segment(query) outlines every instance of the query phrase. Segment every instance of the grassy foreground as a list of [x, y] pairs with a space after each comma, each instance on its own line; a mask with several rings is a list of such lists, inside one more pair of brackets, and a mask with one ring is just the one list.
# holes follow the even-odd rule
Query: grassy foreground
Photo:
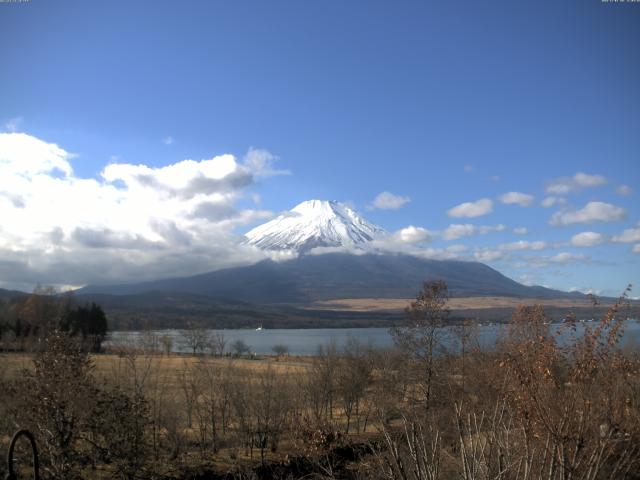
[[[257, 360], [209, 356], [165, 355], [133, 346], [113, 354], [90, 355], [79, 350], [73, 338], [52, 330], [39, 345], [39, 352], [0, 354], [0, 447], [4, 449], [13, 430], [26, 427], [36, 434], [43, 461], [43, 478], [191, 479], [196, 478], [319, 478], [436, 480], [463, 479], [564, 480], [637, 479], [640, 468], [640, 351], [617, 347], [624, 333], [624, 316], [618, 303], [570, 344], [558, 342], [542, 307], [517, 307], [506, 335], [491, 352], [479, 349], [472, 326], [460, 326], [456, 353], [445, 351], [438, 340], [438, 326], [446, 313], [446, 301], [437, 285], [414, 302], [407, 325], [394, 331], [398, 349], [373, 350], [351, 340], [342, 350], [327, 344], [313, 357], [268, 357]], [[569, 336], [575, 331], [571, 321], [562, 327]], [[19, 452], [21, 464], [29, 464], [25, 452]]]

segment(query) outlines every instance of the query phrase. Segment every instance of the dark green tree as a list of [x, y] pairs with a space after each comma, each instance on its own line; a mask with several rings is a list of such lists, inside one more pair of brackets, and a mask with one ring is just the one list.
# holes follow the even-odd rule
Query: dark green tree
[[61, 320], [60, 328], [72, 336], [81, 336], [84, 347], [92, 352], [100, 352], [102, 343], [106, 336], [108, 329], [108, 324], [106, 316], [102, 308], [95, 303], [91, 303], [91, 305], [79, 306], [68, 310]]

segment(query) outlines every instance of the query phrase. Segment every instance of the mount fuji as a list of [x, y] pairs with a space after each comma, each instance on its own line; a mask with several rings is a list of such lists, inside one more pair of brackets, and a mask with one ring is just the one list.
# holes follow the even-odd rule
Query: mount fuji
[[384, 229], [373, 224], [358, 215], [355, 211], [344, 204], [335, 201], [309, 200], [301, 203], [289, 211], [268, 222], [253, 229], [246, 234], [247, 239], [246, 243], [264, 250], [291, 250], [301, 253], [306, 253], [318, 247], [345, 247], [362, 246], [386, 233]]
[[289, 211], [247, 233], [243, 242], [266, 251], [292, 251], [298, 254], [284, 261], [265, 260], [251, 265], [224, 269], [193, 276], [122, 285], [88, 286], [79, 290], [80, 294], [138, 295], [150, 292], [165, 292], [204, 296], [217, 301], [235, 301], [263, 305], [269, 304], [312, 305], [320, 301], [339, 299], [413, 298], [427, 280], [444, 280], [452, 297], [490, 297], [545, 298], [549, 299], [574, 298], [581, 294], [563, 292], [538, 286], [525, 286], [503, 275], [494, 269], [479, 262], [455, 260], [435, 260], [404, 254], [384, 252], [375, 248], [375, 240], [387, 234], [383, 229], [367, 221], [346, 205], [333, 201], [310, 200], [301, 203]]

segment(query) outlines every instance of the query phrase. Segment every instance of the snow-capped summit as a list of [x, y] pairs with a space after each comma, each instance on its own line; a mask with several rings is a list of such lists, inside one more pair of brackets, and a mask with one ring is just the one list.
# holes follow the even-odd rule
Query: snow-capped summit
[[299, 204], [291, 210], [266, 223], [254, 228], [246, 234], [248, 244], [254, 245], [265, 250], [293, 250], [303, 253], [317, 247], [350, 247], [364, 244], [384, 233], [383, 229], [367, 221], [346, 205], [335, 201], [309, 200]]

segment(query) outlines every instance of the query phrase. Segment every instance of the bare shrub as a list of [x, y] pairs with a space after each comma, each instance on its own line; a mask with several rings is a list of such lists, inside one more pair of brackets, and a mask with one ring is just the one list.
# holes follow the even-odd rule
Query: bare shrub
[[[506, 397], [513, 408], [522, 432], [522, 439], [526, 462], [524, 468], [546, 472], [542, 478], [555, 479], [579, 478], [594, 479], [604, 477], [621, 478], [640, 466], [640, 433], [636, 412], [631, 408], [633, 391], [637, 391], [639, 365], [623, 354], [618, 347], [622, 332], [624, 316], [619, 313], [629, 291], [605, 314], [595, 328], [587, 327], [583, 335], [575, 337], [563, 348], [548, 331], [548, 320], [541, 307], [521, 308], [515, 312], [502, 366], [507, 369], [510, 381], [507, 386]], [[569, 327], [575, 330], [575, 325], [570, 322]]]
[[24, 379], [18, 383], [18, 393], [24, 402], [18, 410], [16, 416], [19, 423], [36, 432], [46, 462], [44, 467], [55, 478], [79, 478], [79, 440], [95, 401], [96, 391], [92, 374], [93, 364], [86, 352], [82, 351], [78, 342], [58, 330], [53, 330], [44, 338], [42, 348], [34, 360], [34, 371], [23, 371]]
[[121, 391], [116, 389], [99, 391], [97, 398], [96, 405], [88, 422], [86, 438], [92, 446], [94, 458], [112, 464], [115, 468], [115, 473], [124, 480], [134, 479], [148, 462], [149, 449], [146, 439], [146, 430], [149, 424], [149, 408], [145, 398], [137, 394], [130, 396]]
[[438, 433], [431, 435], [425, 433], [421, 424], [404, 417], [401, 430], [395, 433], [384, 427], [382, 428], [383, 444], [383, 449], [377, 451], [377, 457], [383, 478], [409, 480], [436, 480], [440, 478], [440, 470], [441, 440]]

